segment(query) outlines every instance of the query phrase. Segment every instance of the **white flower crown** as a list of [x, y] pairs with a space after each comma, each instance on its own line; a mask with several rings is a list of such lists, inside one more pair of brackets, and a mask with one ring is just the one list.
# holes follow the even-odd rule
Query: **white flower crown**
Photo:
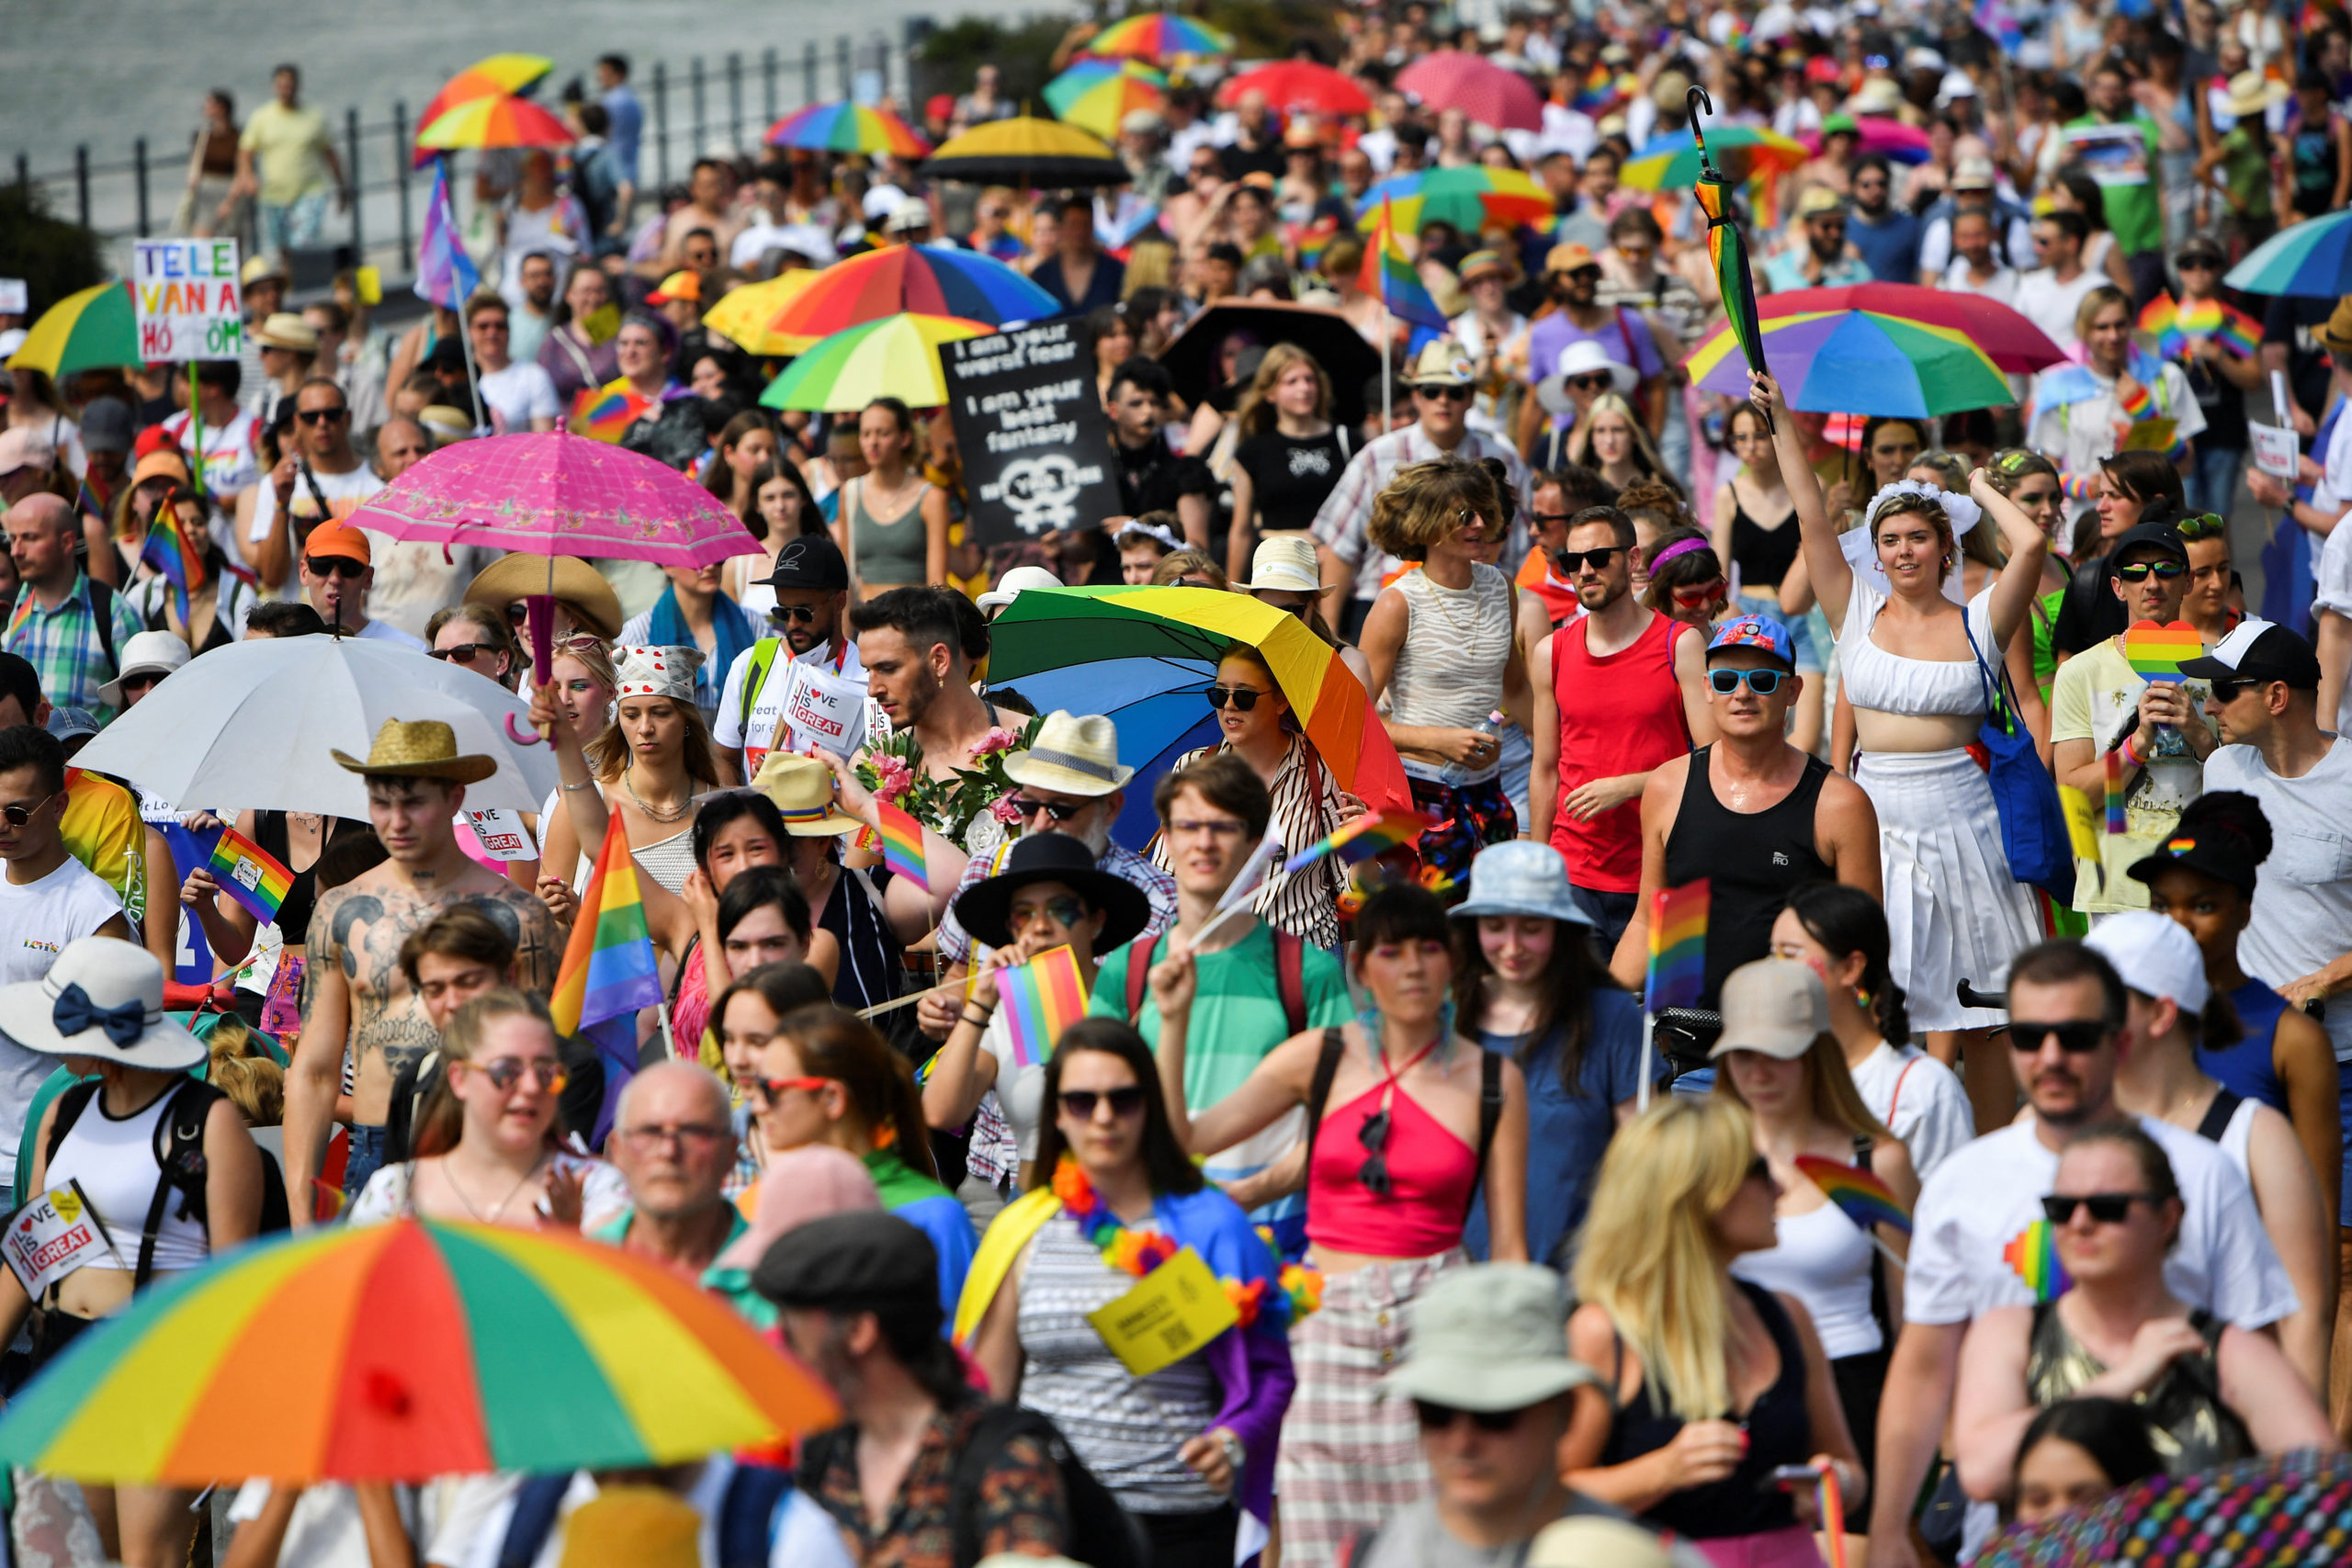
[[1865, 511], [1865, 527], [1873, 531], [1880, 513], [1895, 498], [1923, 497], [1939, 504], [1948, 519], [1955, 540], [1966, 535], [1983, 516], [1980, 506], [1967, 495], [1944, 490], [1926, 482], [1905, 479], [1883, 487], [1873, 495]]

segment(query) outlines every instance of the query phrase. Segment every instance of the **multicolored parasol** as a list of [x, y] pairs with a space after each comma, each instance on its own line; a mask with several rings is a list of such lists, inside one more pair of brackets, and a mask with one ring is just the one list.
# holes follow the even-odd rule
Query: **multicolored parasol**
[[1556, 207], [1549, 193], [1533, 177], [1519, 171], [1475, 165], [1428, 170], [1392, 177], [1368, 188], [1358, 209], [1357, 229], [1369, 235], [1377, 226], [1384, 203], [1393, 206], [1395, 222], [1401, 231], [1418, 234], [1424, 223], [1446, 222], [1469, 238], [1491, 224], [1515, 228], [1551, 218]]
[[899, 245], [854, 256], [822, 270], [763, 323], [769, 333], [812, 341], [906, 311], [930, 317], [953, 317], [995, 328], [1013, 321], [1044, 320], [1059, 313], [1061, 307], [1044, 288], [1007, 265], [981, 254], [958, 248]]
[[47, 1472], [96, 1482], [197, 1486], [225, 1479], [421, 1481], [442, 1473], [660, 1466], [820, 1428], [838, 1418], [838, 1405], [820, 1381], [693, 1282], [611, 1245], [499, 1228], [404, 1221], [379, 1226], [311, 1230], [241, 1250], [156, 1289], [96, 1326], [12, 1402], [0, 1424], [0, 1457]]
[[[1695, 200], [1709, 220], [1705, 238], [1726, 317], [1727, 329], [1739, 344], [1747, 367], [1754, 372], [1767, 371], [1757, 302], [1744, 237], [1732, 209], [1732, 188], [1713, 164], [1701, 127], [1700, 107], [1712, 116], [1713, 106], [1703, 89], [1693, 85], [1689, 91], [1690, 133], [1695, 142], [1697, 164], [1693, 184]], [[1769, 412], [1765, 416], [1768, 431], [1771, 423]]]
[[[2009, 404], [2016, 398], [1999, 367], [1963, 332], [1865, 310], [1846, 310], [1805, 312], [1761, 319], [1759, 343], [1792, 409], [1921, 417]], [[1700, 389], [1746, 397], [1751, 367], [1745, 349], [1727, 323], [1709, 335], [1684, 361]]]
[[[451, 107], [478, 99], [526, 93], [552, 69], [553, 62], [546, 57], [517, 53], [502, 53], [486, 57], [452, 75], [421, 110], [414, 122], [420, 129], [433, 124]], [[436, 149], [421, 147], [414, 152], [414, 163], [419, 168], [435, 155]]]
[[1141, 60], [1081, 57], [1046, 85], [1041, 95], [1059, 119], [1107, 139], [1117, 135], [1121, 120], [1133, 109], [1159, 109], [1166, 102], [1167, 75]]
[[1203, 22], [1164, 12], [1150, 12], [1127, 17], [1102, 29], [1085, 48], [1084, 53], [1102, 57], [1130, 58], [1164, 62], [1181, 56], [1206, 57], [1232, 54], [1236, 46], [1233, 37]]
[[2245, 293], [2333, 299], [2352, 293], [2352, 210], [2340, 210], [2304, 220], [2283, 230], [2256, 248], [2225, 275], [2225, 285]]
[[1734, 124], [1719, 126], [1711, 143], [1692, 118], [1690, 130], [1652, 138], [1621, 171], [1621, 183], [1640, 189], [1665, 190], [1712, 179], [1715, 184], [1736, 186], [1753, 178], [1795, 169], [1809, 157], [1802, 144], [1766, 128]]
[[705, 313], [702, 323], [707, 331], [718, 333], [756, 356], [777, 357], [801, 353], [823, 334], [797, 335], [774, 332], [769, 324], [773, 318], [827, 273], [806, 267], [795, 267], [763, 282], [750, 284], [730, 290]]
[[1935, 327], [1956, 329], [1980, 348], [2005, 374], [2028, 375], [2067, 361], [2064, 352], [2018, 310], [1987, 296], [1901, 283], [1870, 283], [1777, 292], [1759, 300], [1759, 318], [1767, 323], [1784, 317], [1846, 310], [1860, 310]]
[[17, 350], [7, 361], [8, 368], [39, 370], [55, 378], [95, 368], [141, 365], [130, 284], [125, 282], [103, 284], [79, 290], [59, 300], [34, 321]]
[[[1858, 155], [1885, 156], [1890, 162], [1911, 165], [1927, 163], [1932, 155], [1932, 144], [1927, 131], [1895, 119], [1874, 117], [1853, 117]], [[1825, 134], [1821, 130], [1804, 133], [1796, 139], [1809, 155], [1817, 154]]]
[[1976, 1561], [1986, 1568], [2075, 1568], [2079, 1564], [2130, 1563], [2135, 1568], [2203, 1568], [2226, 1562], [2233, 1568], [2278, 1568], [2342, 1560], [2352, 1539], [2352, 1459], [2343, 1452], [2303, 1448], [2177, 1476], [2157, 1474], [2114, 1494], [2094, 1506], [2068, 1509], [2033, 1527], [2017, 1527], [1989, 1543]]
[[529, 100], [513, 96], [484, 96], [456, 105], [419, 130], [416, 144], [420, 150], [431, 152], [459, 149], [521, 148], [560, 148], [572, 145], [577, 138], [557, 116]]
[[989, 334], [994, 329], [988, 323], [948, 316], [904, 312], [848, 328], [820, 341], [793, 361], [762, 394], [760, 404], [772, 409], [844, 412], [861, 410], [879, 397], [895, 397], [915, 409], [938, 408], [947, 400], [938, 351], [941, 343]]
[[815, 151], [889, 154], [910, 159], [922, 158], [932, 151], [932, 144], [903, 119], [887, 110], [849, 103], [812, 104], [774, 123], [762, 138], [765, 145]]

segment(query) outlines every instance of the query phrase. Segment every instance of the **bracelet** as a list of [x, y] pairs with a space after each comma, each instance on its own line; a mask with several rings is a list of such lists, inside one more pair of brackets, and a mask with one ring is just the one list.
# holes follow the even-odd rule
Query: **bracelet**
[[2136, 743], [2136, 730], [2126, 735], [2121, 750], [2126, 760], [2134, 765], [2143, 767], [2146, 766], [2147, 759], [2139, 752]]
[[983, 1011], [977, 1019], [973, 1015], [973, 1008], [967, 1004], [959, 1016], [961, 1021], [971, 1024], [977, 1028], [985, 1029], [990, 1023], [992, 1016], [989, 1012]]
[[595, 781], [592, 780], [584, 780], [578, 784], [561, 784], [560, 788], [566, 792], [572, 792], [589, 787]]

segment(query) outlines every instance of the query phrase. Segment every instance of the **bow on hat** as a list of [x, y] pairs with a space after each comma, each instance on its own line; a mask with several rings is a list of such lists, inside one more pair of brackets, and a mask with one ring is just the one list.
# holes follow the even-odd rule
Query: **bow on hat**
[[52, 1021], [61, 1036], [74, 1037], [96, 1028], [101, 1030], [118, 1049], [129, 1051], [137, 1045], [145, 1033], [149, 1023], [144, 1004], [138, 998], [111, 1008], [96, 1006], [78, 983], [68, 983], [62, 988], [53, 1004]]

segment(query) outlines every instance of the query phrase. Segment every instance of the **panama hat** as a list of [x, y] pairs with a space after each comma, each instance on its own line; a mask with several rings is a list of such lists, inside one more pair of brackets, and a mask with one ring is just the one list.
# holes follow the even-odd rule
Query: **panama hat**
[[487, 755], [458, 755], [452, 727], [438, 720], [402, 721], [392, 717], [379, 729], [365, 762], [332, 748], [330, 755], [346, 771], [370, 777], [419, 777], [441, 779], [462, 784], [485, 780], [497, 771], [496, 759]]
[[1029, 748], [1007, 759], [1003, 772], [1014, 784], [1080, 796], [1103, 796], [1120, 789], [1133, 777], [1134, 768], [1119, 765], [1115, 726], [1110, 718], [1099, 715], [1079, 716], [1058, 709], [1046, 716]]
[[832, 837], [854, 831], [864, 826], [857, 820], [834, 807], [832, 772], [820, 759], [781, 751], [767, 753], [751, 786], [775, 803], [789, 834], [798, 837]]
[[1236, 590], [1246, 592], [1297, 592], [1320, 595], [1323, 591], [1315, 547], [1310, 538], [1297, 535], [1280, 535], [1262, 537], [1252, 551], [1250, 581], [1232, 585]]
[[[624, 620], [618, 598], [609, 582], [583, 558], [558, 555], [552, 561], [553, 597], [571, 611], [576, 622], [607, 641], [616, 637]], [[481, 571], [465, 589], [465, 601], [505, 615], [508, 605], [532, 595], [548, 595], [550, 577], [548, 558], [521, 551], [507, 556]]]
[[186, 1027], [166, 1018], [163, 1010], [164, 977], [161, 963], [142, 947], [121, 939], [94, 935], [67, 942], [44, 978], [0, 987], [0, 1030], [23, 1047], [50, 1055], [86, 1055], [129, 1066], [162, 1071], [182, 1070], [204, 1060], [208, 1050]]

